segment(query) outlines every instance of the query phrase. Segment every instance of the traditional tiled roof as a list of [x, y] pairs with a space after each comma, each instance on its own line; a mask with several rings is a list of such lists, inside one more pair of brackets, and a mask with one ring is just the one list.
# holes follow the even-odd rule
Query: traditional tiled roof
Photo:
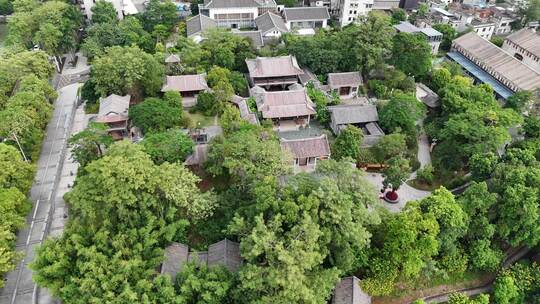
[[304, 74], [303, 70], [299, 67], [295, 57], [288, 55], [289, 56], [273, 57], [258, 57], [254, 59], [246, 59], [246, 63], [248, 68], [250, 77], [271, 77], [294, 76]]
[[525, 28], [513, 33], [506, 37], [506, 40], [510, 41], [516, 44], [538, 57], [540, 57], [540, 35], [532, 30], [527, 28]]
[[362, 77], [359, 72], [348, 72], [344, 73], [328, 73], [328, 84], [331, 89], [336, 89], [342, 87], [359, 87], [362, 83]]
[[327, 108], [331, 114], [331, 118], [334, 124], [338, 125], [343, 124], [352, 124], [361, 123], [374, 122], [378, 121], [378, 115], [377, 110], [375, 105], [345, 105], [331, 106]]
[[286, 139], [282, 138], [280, 142], [282, 150], [290, 152], [294, 158], [325, 157], [330, 156], [330, 149], [326, 135], [322, 135], [318, 137], [298, 139]]
[[371, 304], [371, 297], [367, 294], [363, 292], [359, 284], [359, 279], [354, 276], [350, 276], [342, 279], [336, 286], [334, 290], [334, 294], [332, 298], [332, 304]]
[[204, 74], [197, 74], [195, 75], [168, 76], [167, 75], [165, 83], [162, 88], [161, 92], [172, 91], [184, 92], [193, 91], [200, 91], [208, 89], [208, 86], [206, 82]]
[[434, 108], [440, 106], [439, 97], [439, 96], [423, 83], [416, 83], [416, 97], [429, 107]]
[[271, 12], [267, 12], [255, 18], [255, 22], [257, 26], [257, 29], [261, 31], [263, 35], [270, 31], [277, 30], [283, 33], [288, 32], [288, 30], [281, 16], [275, 14]]
[[180, 62], [180, 59], [178, 55], [174, 54], [170, 54], [170, 55], [166, 57], [165, 62], [166, 63], [176, 63]]
[[194, 16], [186, 21], [186, 29], [187, 37], [200, 33], [212, 28], [216, 28], [217, 24], [214, 20], [209, 17], [202, 15], [198, 15]]
[[283, 8], [283, 16], [286, 21], [303, 21], [320, 20], [324, 20], [331, 19], [327, 7], [296, 7], [294, 8]]
[[165, 259], [161, 266], [161, 274], [168, 274], [174, 279], [178, 272], [182, 271], [182, 266], [188, 261], [189, 249], [186, 245], [178, 243], [173, 243], [165, 249]]
[[242, 259], [240, 253], [239, 243], [233, 242], [227, 239], [221, 241], [213, 244], [209, 246], [208, 251], [208, 266], [219, 265], [223, 265], [228, 269], [233, 272], [237, 270], [242, 264]]
[[516, 91], [513, 87], [517, 87], [520, 90], [534, 90], [540, 87], [540, 74], [521, 62], [505, 51], [486, 40], [480, 37], [476, 33], [472, 32], [458, 38], [453, 41], [452, 48], [459, 52], [492, 75], [495, 74], [504, 80], [498, 79], [504, 84]]
[[251, 123], [256, 125], [259, 124], [256, 114], [251, 112], [248, 105], [247, 104], [247, 99], [236, 95], [234, 95], [232, 99], [232, 102], [237, 105], [238, 108], [240, 113], [241, 118]]
[[108, 95], [108, 97], [100, 99], [98, 116], [96, 120], [98, 122], [111, 122], [118, 121], [127, 120], [128, 115], [129, 106], [131, 95], [121, 96], [114, 94]]
[[234, 8], [255, 7], [273, 7], [278, 6], [274, 0], [205, 0], [202, 6], [204, 8]]
[[255, 48], [259, 48], [264, 46], [264, 42], [263, 38], [262, 33], [259, 29], [258, 31], [232, 31], [233, 34], [250, 39], [252, 43]]
[[271, 91], [267, 92], [263, 90], [255, 90], [251, 90], [256, 100], [258, 109], [262, 114], [262, 118], [282, 118], [304, 116], [309, 115], [313, 115], [316, 113], [315, 106], [308, 96], [305, 89], [294, 91]]

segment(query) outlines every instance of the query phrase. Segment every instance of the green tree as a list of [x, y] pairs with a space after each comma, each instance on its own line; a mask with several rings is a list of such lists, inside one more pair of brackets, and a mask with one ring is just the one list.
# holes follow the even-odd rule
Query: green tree
[[68, 144], [71, 149], [74, 159], [83, 167], [95, 160], [101, 158], [104, 154], [104, 149], [108, 148], [113, 142], [113, 138], [107, 131], [107, 125], [98, 123], [91, 122], [86, 129], [71, 136], [68, 142]]
[[214, 93], [208, 92], [202, 92], [197, 96], [197, 100], [196, 109], [199, 111], [203, 112], [206, 116], [210, 116], [218, 114], [220, 111], [220, 104], [217, 99]]
[[94, 82], [96, 91], [103, 96], [108, 95], [113, 93], [121, 95], [130, 94], [135, 95], [139, 95], [142, 89], [148, 95], [153, 95], [157, 93], [161, 87], [164, 72], [163, 67], [154, 57], [146, 53], [137, 47], [126, 47], [114, 46], [107, 49], [105, 54], [95, 59], [92, 66], [91, 80]]
[[411, 137], [415, 136], [416, 132], [416, 126], [415, 128], [416, 121], [420, 119], [424, 114], [425, 110], [425, 106], [412, 95], [399, 93], [392, 96], [389, 102], [384, 105], [383, 106], [380, 111], [379, 116], [381, 127], [388, 133], [392, 133], [400, 131]]
[[492, 152], [488, 152], [483, 154], [473, 154], [469, 161], [469, 165], [472, 175], [475, 180], [483, 180], [489, 178], [491, 174], [494, 170], [499, 160], [497, 156]]
[[215, 138], [210, 144], [206, 166], [206, 170], [214, 176], [219, 176], [228, 177], [231, 182], [245, 182], [250, 181], [267, 176], [279, 176], [288, 171], [287, 162], [282, 159], [280, 146], [278, 140], [273, 134], [254, 126], [223, 137]]
[[117, 12], [113, 4], [109, 2], [102, 0], [98, 0], [91, 9], [92, 15], [92, 19], [91, 17], [93, 23], [115, 23], [118, 21], [117, 16]]
[[174, 127], [178, 127], [182, 125], [182, 108], [172, 105], [165, 101], [158, 98], [151, 98], [146, 99], [141, 103], [129, 108], [129, 117], [135, 125], [142, 129], [145, 132], [151, 133], [152, 132], [161, 132]]
[[159, 133], [151, 133], [145, 136], [145, 137], [141, 143], [143, 146], [146, 153], [150, 155], [155, 164], [160, 164], [166, 162], [174, 163], [177, 162], [183, 162], [188, 155], [192, 153], [194, 144], [190, 137], [180, 130], [172, 129]]
[[41, 25], [40, 29], [35, 34], [33, 40], [34, 44], [40, 45], [43, 50], [50, 54], [56, 54], [62, 38], [63, 34], [57, 27], [50, 23], [46, 23]]
[[420, 78], [426, 76], [431, 69], [432, 64], [431, 59], [431, 48], [426, 39], [423, 35], [412, 34], [403, 32], [395, 35], [393, 39], [392, 56], [392, 62], [395, 66], [395, 67], [416, 78]]
[[224, 109], [222, 114], [220, 118], [220, 126], [222, 127], [223, 131], [226, 135], [230, 134], [237, 130], [247, 123], [241, 118], [239, 110], [233, 105], [227, 104]]
[[153, 32], [156, 26], [161, 25], [165, 27], [170, 32], [178, 20], [177, 12], [175, 3], [157, 0], [150, 0], [143, 14], [140, 16], [144, 29], [149, 32]]
[[503, 304], [507, 304], [514, 303], [514, 299], [518, 298], [519, 293], [518, 288], [515, 283], [513, 278], [510, 276], [498, 276], [494, 284], [494, 300], [498, 303]]
[[363, 134], [362, 130], [352, 125], [349, 125], [341, 131], [337, 137], [335, 142], [333, 146], [332, 145], [334, 158], [339, 160], [346, 158], [352, 158], [355, 162], [358, 158], [360, 153], [360, 148], [362, 144], [363, 138]]
[[410, 173], [411, 169], [408, 160], [400, 156], [396, 156], [388, 160], [388, 168], [383, 169], [382, 173], [384, 178], [383, 183], [383, 187], [387, 188], [391, 186], [393, 192], [397, 191], [401, 184], [406, 180]]
[[214, 304], [225, 303], [230, 301], [232, 290], [235, 286], [232, 275], [225, 267], [221, 266], [209, 267], [203, 264], [199, 265], [195, 263], [187, 263], [176, 277], [176, 289], [179, 295], [180, 303], [207, 304]]
[[480, 294], [479, 296], [474, 299], [469, 298], [466, 294], [462, 293], [454, 293], [449, 296], [449, 304], [488, 304], [490, 303], [489, 299], [489, 295], [484, 294]]
[[493, 36], [490, 40], [490, 42], [499, 47], [503, 47], [502, 46], [504, 42], [504, 38], [499, 36]]
[[438, 23], [440, 24], [435, 24], [434, 23], [433, 28], [443, 34], [443, 39], [440, 46], [442, 49], [447, 51], [450, 50], [451, 45], [453, 40], [457, 37], [457, 32], [451, 25], [442, 23]]
[[406, 140], [404, 135], [399, 133], [394, 133], [392, 134], [386, 135], [383, 137], [373, 146], [370, 149], [378, 162], [383, 163], [394, 157], [403, 155], [407, 151]]
[[11, 0], [1, 0], [0, 3], [0, 15], [9, 15], [13, 13], [13, 4]]
[[398, 24], [403, 21], [407, 20], [407, 15], [405, 10], [401, 9], [396, 9], [392, 11], [391, 22], [393, 24]]
[[437, 92], [442, 88], [443, 88], [450, 82], [452, 78], [452, 74], [445, 68], [437, 68], [439, 69], [435, 69], [432, 71], [431, 80], [431, 86], [434, 91]]
[[533, 115], [525, 117], [524, 122], [523, 128], [525, 132], [525, 135], [530, 138], [540, 138], [540, 118], [537, 117]]
[[30, 163], [24, 161], [20, 152], [16, 148], [0, 142], [0, 188], [9, 188], [13, 187], [19, 189], [22, 193], [26, 193], [29, 191], [36, 171], [35, 166]]
[[533, 93], [529, 91], [520, 91], [510, 96], [506, 101], [506, 106], [513, 109], [519, 113], [520, 113], [528, 108], [531, 104], [533, 100]]

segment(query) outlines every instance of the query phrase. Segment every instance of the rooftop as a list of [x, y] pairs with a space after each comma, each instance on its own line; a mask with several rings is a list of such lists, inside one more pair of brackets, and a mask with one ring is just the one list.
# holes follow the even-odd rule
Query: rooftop
[[176, 63], [180, 62], [180, 59], [178, 55], [174, 54], [170, 54], [170, 55], [166, 57], [165, 62], [166, 63]]
[[252, 43], [255, 48], [259, 48], [264, 46], [264, 41], [262, 36], [262, 32], [260, 30], [256, 31], [240, 31], [236, 30], [238, 31], [232, 31], [232, 33], [239, 36], [248, 38]]
[[283, 8], [283, 16], [286, 21], [298, 21], [319, 20], [324, 20], [331, 19], [327, 7], [295, 7], [293, 8]]
[[377, 110], [375, 105], [362, 105], [353, 104], [349, 105], [344, 105], [332, 106], [328, 107], [328, 111], [331, 113], [331, 117], [334, 124], [338, 125], [345, 124], [352, 124], [361, 123], [374, 122], [378, 121], [378, 115]]
[[288, 31], [287, 27], [286, 27], [282, 17], [271, 12], [267, 12], [255, 18], [255, 22], [257, 26], [257, 29], [260, 30], [263, 34], [274, 29], [276, 29], [283, 33]]
[[513, 33], [506, 37], [506, 40], [510, 41], [520, 46], [536, 56], [540, 58], [540, 34], [535, 32], [530, 29], [525, 28]]
[[114, 94], [111, 94], [105, 98], [101, 98], [99, 103], [99, 107], [98, 118], [95, 120], [98, 122], [110, 122], [126, 120], [128, 116], [128, 113], [131, 96], [129, 95], [122, 96]]
[[343, 73], [328, 73], [328, 84], [331, 89], [342, 87], [356, 87], [362, 85], [362, 75], [358, 72], [347, 72]]
[[286, 56], [276, 57], [258, 57], [254, 59], [246, 59], [246, 63], [249, 71], [250, 77], [272, 77], [295, 76], [300, 75], [304, 73], [300, 68], [295, 57], [290, 55]]
[[206, 8], [233, 8], [254, 7], [273, 7], [278, 6], [274, 0], [205, 0], [201, 7]]
[[359, 284], [359, 279], [354, 276], [350, 276], [342, 279], [336, 286], [334, 290], [334, 294], [332, 298], [332, 304], [371, 304], [371, 297], [367, 294], [363, 292]]
[[187, 20], [186, 23], [186, 29], [187, 37], [200, 33], [212, 28], [216, 28], [217, 24], [214, 20], [209, 17], [202, 15], [198, 15], [194, 16]]
[[281, 147], [283, 151], [288, 151], [292, 154], [294, 158], [306, 158], [313, 157], [330, 156], [330, 149], [326, 135], [322, 135], [317, 137], [298, 139], [286, 139], [282, 138], [280, 141], [281, 143]]
[[208, 89], [208, 86], [205, 79], [205, 74], [198, 74], [194, 75], [169, 76], [166, 76], [165, 83], [162, 88], [161, 92], [172, 91], [184, 92], [195, 91], [200, 91]]
[[476, 33], [472, 32], [458, 38], [453, 41], [452, 48], [463, 54], [468, 58], [473, 58], [481, 64], [478, 65], [483, 66], [482, 69], [488, 69], [495, 72], [505, 78], [520, 90], [534, 90], [540, 87], [540, 74], [512, 56], [505, 51], [486, 40], [480, 37]]
[[262, 114], [263, 118], [277, 118], [296, 117], [309, 115], [313, 115], [316, 113], [315, 106], [308, 96], [305, 89], [292, 91], [273, 91], [265, 92], [261, 87], [256, 87], [251, 90], [256, 100], [258, 109]]

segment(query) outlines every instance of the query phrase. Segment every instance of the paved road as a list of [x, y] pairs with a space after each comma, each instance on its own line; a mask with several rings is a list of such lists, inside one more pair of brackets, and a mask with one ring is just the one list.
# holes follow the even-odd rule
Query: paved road
[[27, 219], [27, 227], [19, 232], [17, 237], [16, 250], [22, 252], [23, 257], [15, 270], [7, 274], [5, 287], [0, 292], [0, 304], [10, 304], [55, 303], [45, 292], [40, 292], [32, 279], [32, 272], [27, 266], [33, 261], [36, 247], [40, 245], [49, 234], [56, 235], [61, 234], [66, 218], [65, 204], [62, 199], [63, 190], [58, 187], [65, 172], [64, 167], [68, 168], [70, 164], [64, 162], [66, 151], [66, 141], [70, 133], [75, 110], [77, 91], [81, 84], [73, 84], [58, 90], [59, 96], [55, 102], [53, 116], [46, 129], [46, 135], [37, 165], [38, 169], [33, 185], [30, 191], [30, 199], [34, 205]]

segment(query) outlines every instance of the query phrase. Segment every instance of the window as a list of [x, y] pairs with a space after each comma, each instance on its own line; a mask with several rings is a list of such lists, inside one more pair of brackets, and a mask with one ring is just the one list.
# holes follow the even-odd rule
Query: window
[[515, 58], [521, 61], [522, 59], [523, 61], [523, 56], [521, 54], [517, 53], [515, 53], [514, 56]]

